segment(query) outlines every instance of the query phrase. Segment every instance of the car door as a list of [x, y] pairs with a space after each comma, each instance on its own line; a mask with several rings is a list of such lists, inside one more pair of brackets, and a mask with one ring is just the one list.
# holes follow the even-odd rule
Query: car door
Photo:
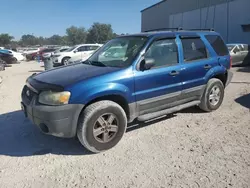
[[243, 60], [243, 64], [246, 65], [250, 65], [250, 45], [244, 44], [244, 50], [245, 54], [243, 55], [245, 55]]
[[233, 64], [236, 64], [241, 62], [241, 53], [239, 48], [237, 44], [232, 51], [231, 57], [232, 55], [232, 60]]
[[74, 58], [76, 58], [80, 60], [82, 59], [82, 57], [86, 54], [84, 54], [87, 50], [87, 46], [81, 46], [79, 47], [78, 48], [76, 54], [75, 53]]
[[186, 102], [194, 101], [195, 100], [199, 100], [204, 90], [206, 83], [206, 76], [207, 74], [210, 70], [212, 68], [218, 64], [218, 58], [216, 57], [211, 57], [208, 49], [205, 44], [203, 39], [198, 36], [180, 36], [180, 38], [182, 46], [182, 56], [180, 60], [182, 64], [182, 73], [181, 75], [183, 91], [182, 89], [181, 99], [185, 101]]
[[247, 53], [244, 49], [244, 48], [243, 44], [239, 44], [238, 46], [240, 50], [240, 57], [239, 61], [242, 62], [243, 62], [243, 61], [245, 58], [247, 54]]
[[179, 97], [181, 93], [181, 81], [180, 76], [181, 72], [180, 67], [178, 60], [178, 50], [177, 45], [175, 39], [164, 38], [164, 39], [157, 40], [152, 43], [144, 55], [145, 59], [154, 59], [155, 65], [151, 69], [147, 70], [136, 70], [134, 74], [135, 78], [135, 95], [137, 102], [137, 106], [139, 110], [140, 115], [165, 109], [177, 105]]

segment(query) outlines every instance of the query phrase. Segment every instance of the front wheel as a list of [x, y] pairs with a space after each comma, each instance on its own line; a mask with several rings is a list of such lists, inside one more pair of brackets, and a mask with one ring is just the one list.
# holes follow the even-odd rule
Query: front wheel
[[98, 153], [110, 149], [116, 145], [121, 139], [126, 129], [127, 125], [127, 120], [126, 115], [124, 111], [121, 106], [114, 102], [110, 101], [100, 101], [87, 106], [81, 115], [77, 130], [77, 135], [79, 140], [84, 147], [94, 153]]
[[62, 59], [62, 65], [68, 65], [68, 62], [70, 58], [68, 57], [66, 57]]
[[198, 106], [203, 110], [209, 112], [216, 110], [220, 107], [223, 101], [224, 95], [224, 86], [220, 79], [213, 78], [208, 81], [207, 86], [203, 94], [200, 105]]

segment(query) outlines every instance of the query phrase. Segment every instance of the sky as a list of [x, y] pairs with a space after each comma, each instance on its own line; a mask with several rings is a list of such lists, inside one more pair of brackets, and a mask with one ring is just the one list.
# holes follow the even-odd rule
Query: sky
[[140, 32], [141, 26], [141, 15], [140, 11], [149, 6], [161, 1], [162, 0], [0, 0], [0, 8], [1, 12], [0, 21], [1, 24], [0, 29], [0, 33], [7, 33], [19, 40], [23, 34], [32, 34], [36, 36], [50, 37], [54, 34], [65, 35], [66, 28], [67, 28], [73, 25], [78, 27], [82, 26], [88, 29], [92, 24], [94, 22], [106, 23], [111, 24], [114, 31], [119, 34], [124, 33], [133, 33]]

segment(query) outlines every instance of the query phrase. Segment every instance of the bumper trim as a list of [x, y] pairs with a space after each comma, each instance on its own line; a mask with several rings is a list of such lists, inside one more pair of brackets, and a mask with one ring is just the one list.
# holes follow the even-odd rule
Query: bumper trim
[[228, 86], [230, 82], [231, 82], [233, 77], [233, 73], [230, 71], [227, 72], [227, 77], [226, 86]]
[[[85, 105], [79, 104], [70, 104], [59, 106], [50, 106], [37, 104], [34, 99], [30, 104], [25, 103], [24, 100], [22, 102], [27, 110], [28, 109], [27, 113], [28, 119], [30, 119], [43, 133], [59, 137], [70, 138], [74, 137], [76, 134], [79, 116], [84, 106]], [[47, 127], [48, 131], [44, 131], [44, 127]]]

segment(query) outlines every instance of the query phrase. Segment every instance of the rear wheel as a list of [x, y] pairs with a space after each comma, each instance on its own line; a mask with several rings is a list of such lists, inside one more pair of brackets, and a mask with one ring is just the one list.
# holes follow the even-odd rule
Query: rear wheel
[[202, 110], [209, 112], [215, 110], [217, 110], [221, 105], [223, 101], [224, 95], [224, 86], [220, 79], [212, 78], [214, 79], [210, 79], [205, 90], [201, 100], [201, 102], [199, 106]]
[[81, 115], [77, 131], [77, 135], [79, 140], [84, 147], [90, 151], [96, 153], [110, 149], [116, 145], [121, 139], [126, 129], [127, 125], [127, 120], [126, 115], [122, 107], [115, 103], [111, 101], [100, 101], [87, 106]]

